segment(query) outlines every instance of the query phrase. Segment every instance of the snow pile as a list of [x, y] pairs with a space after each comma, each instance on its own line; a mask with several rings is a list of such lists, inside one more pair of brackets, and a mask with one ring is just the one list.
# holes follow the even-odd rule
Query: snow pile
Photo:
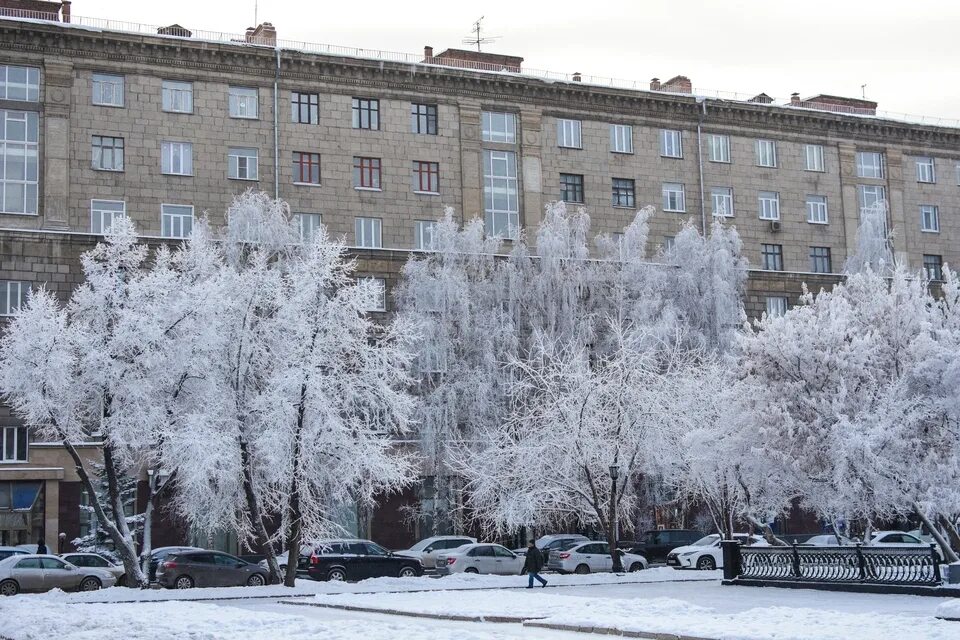
[[936, 616], [939, 618], [960, 621], [960, 599], [953, 599], [939, 605], [936, 611]]

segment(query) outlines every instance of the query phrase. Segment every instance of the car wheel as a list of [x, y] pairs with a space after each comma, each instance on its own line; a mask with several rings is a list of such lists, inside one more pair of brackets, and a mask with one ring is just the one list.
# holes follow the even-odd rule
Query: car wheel
[[416, 577], [417, 573], [414, 567], [408, 565], [401, 567], [399, 573], [399, 577], [402, 578]]
[[644, 569], [644, 567], [642, 563], [638, 562], [634, 562], [629, 568], [630, 573], [631, 572], [636, 572]]
[[336, 568], [329, 571], [327, 575], [328, 581], [338, 581], [338, 582], [346, 580], [346, 575], [343, 569]]
[[476, 568], [472, 567], [465, 569], [464, 573], [479, 574], [479, 572]]
[[101, 582], [98, 578], [90, 576], [83, 579], [79, 586], [79, 591], [92, 591], [99, 590], [102, 586]]
[[696, 568], [700, 570], [716, 570], [716, 562], [712, 556], [706, 555], [699, 558], [696, 564]]
[[580, 575], [589, 574], [590, 570], [589, 566], [585, 564], [581, 564], [576, 567], [575, 573]]
[[175, 588], [180, 589], [186, 589], [193, 588], [194, 584], [193, 580], [190, 576], [182, 575], [177, 578], [175, 582]]
[[265, 584], [265, 580], [262, 574], [254, 573], [247, 580], [247, 586], [256, 587], [262, 586]]
[[5, 596], [13, 596], [18, 594], [20, 590], [19, 584], [13, 580], [5, 580], [2, 582], [0, 582], [0, 595]]

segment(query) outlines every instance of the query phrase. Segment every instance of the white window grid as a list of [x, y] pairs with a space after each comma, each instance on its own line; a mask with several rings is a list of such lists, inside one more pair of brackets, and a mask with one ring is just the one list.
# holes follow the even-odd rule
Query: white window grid
[[766, 315], [769, 317], [780, 317], [786, 314], [788, 307], [788, 299], [784, 296], [766, 296]]
[[773, 221], [780, 220], [779, 192], [769, 192], [761, 191], [758, 196], [759, 208], [759, 218], [762, 220], [769, 220]]
[[258, 119], [258, 89], [254, 88], [240, 87], [229, 87], [229, 93], [228, 97], [229, 107], [229, 114], [231, 118], [252, 119]]
[[7, 426], [2, 428], [2, 441], [0, 441], [0, 455], [0, 461], [5, 462], [25, 462], [29, 460], [29, 446], [28, 431], [26, 427]]
[[581, 120], [565, 119], [558, 119], [557, 124], [558, 146], [566, 148], [574, 148], [578, 149], [582, 148], [581, 124]]
[[15, 101], [34, 102], [39, 102], [40, 68], [9, 65], [0, 65], [0, 99]]
[[15, 314], [25, 303], [30, 286], [28, 282], [18, 281], [8, 281], [0, 280], [0, 316], [10, 316]]
[[167, 238], [187, 238], [191, 235], [192, 231], [194, 216], [194, 207], [190, 205], [170, 204], [161, 204], [161, 236]]
[[357, 217], [355, 220], [355, 234], [356, 246], [362, 248], [382, 248], [382, 220], [378, 218], [364, 217]]
[[482, 140], [486, 142], [511, 143], [516, 143], [516, 115], [512, 113], [500, 112], [492, 112], [484, 111], [482, 114]]
[[111, 233], [114, 222], [121, 217], [126, 215], [125, 205], [125, 201], [92, 199], [91, 202], [91, 233], [102, 235], [106, 235]]
[[512, 239], [517, 239], [519, 232], [519, 196], [516, 157], [514, 152], [504, 151], [484, 150], [484, 181], [485, 222], [488, 235]]
[[762, 139], [756, 140], [756, 162], [757, 166], [774, 168], [777, 167], [777, 159], [776, 142], [772, 140]]
[[416, 250], [431, 251], [436, 249], [436, 240], [437, 221], [414, 221], [414, 245]]
[[682, 135], [680, 130], [673, 130], [663, 129], [660, 133], [660, 155], [664, 157], [677, 158], [682, 158]]
[[300, 235], [301, 242], [312, 242], [320, 229], [322, 224], [322, 216], [318, 213], [299, 213], [294, 215], [296, 216]]
[[805, 144], [805, 151], [806, 171], [825, 172], [824, 151], [822, 145], [814, 144]]
[[828, 212], [827, 197], [819, 195], [808, 195], [806, 199], [807, 218], [807, 222], [813, 224], [828, 224]]
[[675, 183], [664, 183], [662, 187], [663, 205], [664, 211], [677, 212], [685, 212], [685, 192], [683, 184]]
[[870, 208], [875, 205], [886, 201], [885, 191], [885, 187], [878, 185], [858, 185], [858, 193], [861, 215]]
[[193, 174], [192, 155], [192, 143], [165, 141], [161, 143], [161, 170], [163, 174], [189, 176]]
[[939, 210], [937, 206], [933, 205], [920, 205], [921, 231], [928, 232], [934, 232], [939, 233], [940, 229], [939, 218]]
[[708, 157], [709, 161], [721, 163], [730, 163], [730, 141], [729, 136], [718, 134], [707, 134]]
[[634, 152], [633, 147], [633, 129], [631, 125], [615, 124], [610, 124], [611, 151], [615, 153], [622, 153], [631, 154]]
[[92, 104], [101, 106], [124, 107], [124, 88], [125, 80], [123, 76], [95, 73], [92, 77]]
[[373, 303], [365, 310], [369, 312], [382, 312], [386, 311], [386, 282], [384, 278], [368, 277], [362, 279], [366, 281], [371, 282], [375, 287], [377, 291]]
[[921, 183], [936, 183], [935, 163], [934, 158], [930, 157], [921, 157], [916, 160], [917, 181]]
[[956, 166], [955, 170], [956, 174], [956, 181], [958, 186], [960, 186], [960, 164], [959, 162]]
[[162, 110], [167, 112], [182, 113], [193, 113], [193, 84], [189, 82], [171, 81], [162, 81]]
[[856, 156], [857, 176], [863, 178], [868, 178], [885, 179], [885, 157], [883, 153], [877, 152], [857, 152]]
[[228, 154], [228, 177], [232, 179], [247, 180], [258, 180], [258, 150], [253, 148], [230, 148]]
[[97, 170], [108, 171], [124, 171], [124, 139], [119, 137], [94, 135], [92, 138], [92, 167]]
[[0, 212], [16, 214], [33, 215], [38, 213], [39, 154], [39, 121], [37, 113], [5, 110], [0, 110], [0, 171]]
[[711, 187], [711, 195], [713, 210], [713, 215], [719, 217], [734, 217], [734, 211], [733, 189], [729, 187]]

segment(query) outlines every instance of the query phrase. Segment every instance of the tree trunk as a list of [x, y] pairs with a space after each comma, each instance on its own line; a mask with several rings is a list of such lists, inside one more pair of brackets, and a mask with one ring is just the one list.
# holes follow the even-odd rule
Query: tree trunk
[[287, 506], [288, 524], [286, 573], [284, 577], [284, 586], [294, 587], [302, 535], [302, 514], [300, 497], [299, 474], [301, 450], [301, 440], [304, 424], [305, 409], [307, 388], [305, 384], [301, 384], [300, 399], [297, 411], [297, 423], [294, 435], [294, 446], [290, 489]]
[[938, 522], [946, 533], [951, 545], [956, 552], [960, 552], [960, 533], [949, 519], [943, 513], [938, 513], [937, 518]]
[[755, 517], [751, 515], [746, 516], [753, 526], [762, 531], [766, 542], [772, 546], [789, 546], [789, 544], [774, 534], [769, 524], [760, 521]]
[[958, 562], [958, 557], [949, 544], [936, 527], [932, 524], [923, 511], [922, 507], [915, 501], [912, 506], [915, 512], [934, 538], [942, 551], [944, 560], [948, 563]]
[[254, 484], [253, 468], [248, 445], [242, 438], [239, 442], [244, 479], [243, 486], [253, 532], [256, 542], [263, 550], [265, 554], [269, 573], [269, 583], [274, 584], [279, 583], [279, 569], [274, 549], [270, 543], [269, 537], [263, 519], [259, 501]]
[[841, 535], [837, 528], [835, 519], [831, 517], [831, 528], [837, 541], [837, 546], [843, 546]]

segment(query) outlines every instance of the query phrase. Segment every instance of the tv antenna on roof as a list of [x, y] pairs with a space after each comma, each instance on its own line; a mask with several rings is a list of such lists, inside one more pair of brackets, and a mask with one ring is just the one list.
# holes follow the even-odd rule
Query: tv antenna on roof
[[499, 39], [499, 36], [488, 36], [484, 37], [481, 35], [483, 15], [478, 20], [473, 23], [472, 33], [475, 34], [462, 40], [463, 44], [475, 45], [477, 47], [477, 51], [480, 52], [482, 44], [487, 44]]

